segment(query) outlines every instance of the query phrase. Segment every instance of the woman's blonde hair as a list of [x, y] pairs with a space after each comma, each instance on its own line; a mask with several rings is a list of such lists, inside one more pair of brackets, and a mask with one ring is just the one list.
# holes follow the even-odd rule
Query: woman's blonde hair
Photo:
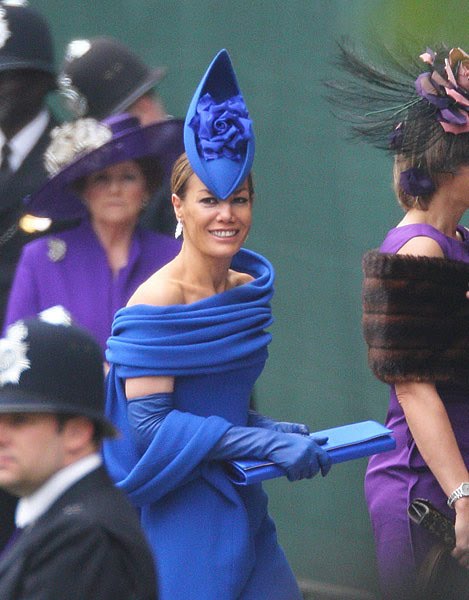
[[[179, 198], [184, 199], [189, 178], [194, 174], [193, 170], [186, 153], [183, 153], [175, 162], [172, 170], [170, 186], [171, 184], [171, 193], [176, 194]], [[249, 193], [252, 199], [254, 195], [254, 189], [252, 173], [248, 174], [248, 181]]]

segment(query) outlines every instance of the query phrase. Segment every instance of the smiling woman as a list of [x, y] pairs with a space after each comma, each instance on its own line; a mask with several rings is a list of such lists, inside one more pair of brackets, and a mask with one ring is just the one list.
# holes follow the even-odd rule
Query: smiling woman
[[223, 460], [240, 456], [271, 460], [283, 468], [291, 481], [328, 473], [330, 463], [326, 452], [308, 435], [308, 428], [303, 424], [278, 423], [249, 410], [251, 390], [264, 365], [270, 336], [266, 329], [272, 321], [270, 303], [273, 291], [273, 268], [264, 257], [242, 248], [251, 227], [254, 191], [250, 173], [254, 154], [254, 133], [227, 51], [221, 51], [212, 62], [189, 107], [184, 130], [186, 152], [176, 161], [172, 176], [172, 202], [184, 240], [179, 254], [138, 288], [126, 307], [116, 314], [107, 354], [110, 361], [108, 414], [123, 433], [121, 440], [104, 445], [104, 455], [110, 474], [141, 510], [142, 523], [153, 548], [159, 575], [161, 600], [180, 598], [201, 598], [205, 600], [261, 598], [299, 600], [301, 594], [277, 539], [274, 525], [267, 512], [267, 499], [260, 485], [241, 490], [235, 488], [223, 470]]
[[[179, 186], [173, 188], [172, 200], [177, 218], [184, 228], [184, 240], [189, 244], [195, 242], [194, 238], [196, 234], [214, 237], [221, 241], [226, 242], [226, 250], [232, 253], [237, 251], [245, 241], [250, 230], [252, 219], [252, 188], [246, 179], [226, 200], [219, 200], [192, 171], [182, 190]], [[190, 164], [187, 156], [183, 155], [176, 164], [176, 169], [180, 163], [184, 167]]]
[[129, 306], [139, 304], [163, 305], [180, 304], [190, 304], [248, 282], [254, 278], [248, 273], [241, 273], [230, 268], [233, 257], [238, 253], [247, 237], [251, 227], [252, 219], [253, 188], [251, 175], [225, 200], [218, 199], [195, 174], [185, 153], [175, 163], [172, 179], [172, 200], [176, 216], [184, 232], [184, 239], [181, 251], [173, 261], [140, 286], [129, 302]]

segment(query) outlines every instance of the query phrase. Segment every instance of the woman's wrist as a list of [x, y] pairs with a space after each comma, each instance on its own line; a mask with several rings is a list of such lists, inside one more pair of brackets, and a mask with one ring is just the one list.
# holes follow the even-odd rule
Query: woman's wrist
[[465, 513], [469, 515], [469, 497], [462, 497], [457, 500], [453, 503], [452, 507], [456, 512], [457, 514], [461, 513]]
[[[465, 506], [465, 505], [469, 500], [469, 482], [465, 481], [458, 486], [448, 497], [447, 503], [450, 508], [454, 508], [457, 501], [461, 506]], [[461, 501], [466, 501], [462, 503]]]

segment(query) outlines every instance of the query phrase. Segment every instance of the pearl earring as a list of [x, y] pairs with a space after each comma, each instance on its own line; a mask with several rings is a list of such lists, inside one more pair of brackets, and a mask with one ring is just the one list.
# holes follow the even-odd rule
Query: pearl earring
[[176, 239], [180, 237], [182, 235], [183, 231], [183, 225], [182, 220], [178, 218], [177, 221], [176, 229], [175, 230], [175, 234], [174, 234]]

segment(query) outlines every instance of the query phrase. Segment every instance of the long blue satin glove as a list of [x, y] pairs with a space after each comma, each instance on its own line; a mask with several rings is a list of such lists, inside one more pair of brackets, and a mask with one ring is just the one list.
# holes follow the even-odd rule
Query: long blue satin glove
[[127, 407], [127, 416], [129, 423], [135, 434], [135, 438], [138, 449], [142, 453], [147, 449], [166, 416], [173, 410], [173, 393], [156, 393], [154, 394], [128, 400]]
[[[212, 460], [223, 460], [239, 458], [255, 458], [263, 460], [270, 460], [285, 470], [287, 478], [291, 481], [314, 477], [320, 470], [324, 477], [329, 471], [331, 466], [331, 460], [328, 454], [312, 437], [290, 433], [285, 433], [254, 427], [245, 427], [233, 426], [226, 432], [210, 452], [208, 458]], [[323, 438], [322, 443], [328, 440]]]
[[[327, 438], [318, 438], [290, 433], [285, 433], [254, 427], [241, 427], [233, 426], [228, 430], [211, 451], [207, 458], [213, 460], [219, 460], [246, 457], [272, 460], [286, 471], [288, 479], [292, 481], [315, 476], [321, 470], [323, 477], [327, 474], [331, 465], [330, 456], [319, 446], [327, 441]], [[129, 422], [135, 434], [137, 446], [142, 453], [147, 449], [166, 416], [174, 409], [172, 393], [158, 393], [129, 400], [127, 406], [127, 414]]]
[[306, 424], [285, 422], [277, 421], [269, 417], [263, 415], [254, 410], [250, 409], [248, 412], [248, 426], [256, 427], [287, 433], [295, 433], [303, 435], [309, 435], [309, 428]]

